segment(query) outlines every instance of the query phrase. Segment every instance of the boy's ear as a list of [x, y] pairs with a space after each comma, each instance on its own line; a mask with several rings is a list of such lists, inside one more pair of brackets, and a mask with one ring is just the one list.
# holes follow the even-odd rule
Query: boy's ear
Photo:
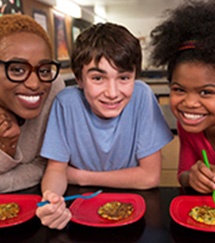
[[80, 79], [76, 79], [78, 85], [80, 89], [83, 89], [83, 81]]

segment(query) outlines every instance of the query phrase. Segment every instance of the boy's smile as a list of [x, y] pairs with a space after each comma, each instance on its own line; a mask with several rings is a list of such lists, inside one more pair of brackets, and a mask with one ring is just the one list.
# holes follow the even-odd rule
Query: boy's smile
[[170, 97], [171, 108], [174, 114], [181, 124], [186, 131], [196, 133], [209, 130], [215, 128], [215, 69], [210, 65], [206, 65], [199, 63], [183, 63], [178, 65], [175, 69], [172, 76], [171, 88]]
[[135, 74], [135, 70], [131, 71], [119, 70], [111, 64], [103, 57], [102, 57], [98, 65], [95, 65], [94, 60], [89, 63], [88, 65], [84, 65], [82, 72], [82, 80], [78, 80], [79, 87], [83, 89], [87, 100], [90, 105], [93, 112], [98, 116], [105, 119], [117, 117], [128, 103], [132, 96], [134, 86]]

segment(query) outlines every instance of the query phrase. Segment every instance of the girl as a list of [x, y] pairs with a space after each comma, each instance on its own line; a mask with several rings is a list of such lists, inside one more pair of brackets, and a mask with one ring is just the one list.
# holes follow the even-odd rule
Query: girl
[[[180, 154], [178, 174], [179, 181], [183, 187], [189, 186], [201, 193], [208, 193], [215, 189], [215, 1], [202, 2], [190, 1], [169, 12], [169, 17], [151, 32], [151, 45], [153, 48], [151, 55], [151, 60], [153, 65], [159, 66], [168, 65], [168, 77], [171, 89], [170, 94], [170, 103], [171, 109], [178, 121], [178, 132], [180, 140]], [[211, 166], [210, 171], [203, 162], [202, 149], [206, 149]]]

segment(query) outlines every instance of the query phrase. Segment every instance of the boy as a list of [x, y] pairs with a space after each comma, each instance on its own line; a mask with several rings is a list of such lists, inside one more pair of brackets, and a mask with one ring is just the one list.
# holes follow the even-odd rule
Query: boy
[[53, 105], [41, 155], [50, 160], [42, 182], [43, 199], [52, 203], [37, 210], [37, 214], [41, 219], [43, 224], [53, 228], [62, 229], [71, 217], [69, 210], [65, 208], [63, 198], [56, 195], [63, 195], [67, 187], [67, 183], [85, 186], [89, 185], [109, 187], [125, 188], [146, 189], [158, 186], [160, 181], [161, 163], [161, 154], [160, 149], [173, 139], [170, 131], [162, 115], [155, 97], [150, 88], [143, 82], [135, 80], [141, 70], [141, 48], [138, 40], [125, 28], [115, 24], [108, 23], [94, 25], [81, 33], [77, 40], [72, 53], [72, 67], [79, 87], [68, 87], [57, 96]]

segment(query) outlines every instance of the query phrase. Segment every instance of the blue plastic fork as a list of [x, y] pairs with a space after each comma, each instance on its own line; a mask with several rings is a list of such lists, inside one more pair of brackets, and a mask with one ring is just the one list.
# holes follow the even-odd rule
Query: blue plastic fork
[[[99, 190], [92, 194], [87, 196], [79, 195], [80, 194], [76, 195], [75, 195], [64, 197], [64, 201], [73, 200], [77, 198], [89, 199], [94, 197], [101, 193], [102, 191], [103, 190]], [[40, 207], [45, 205], [51, 202], [47, 201], [43, 201], [36, 204], [38, 205], [36, 206]]]

